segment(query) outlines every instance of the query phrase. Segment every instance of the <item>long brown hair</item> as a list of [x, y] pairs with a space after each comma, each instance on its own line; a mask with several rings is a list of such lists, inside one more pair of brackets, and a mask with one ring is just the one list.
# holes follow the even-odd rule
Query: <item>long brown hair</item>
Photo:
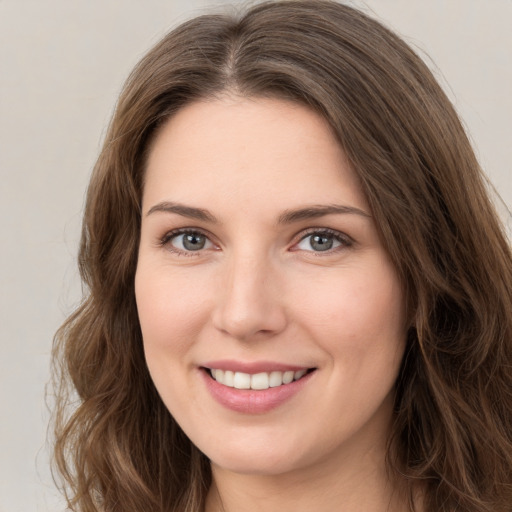
[[261, 3], [238, 15], [204, 15], [183, 24], [164, 38], [139, 63], [125, 84], [91, 180], [84, 218], [79, 263], [85, 289], [83, 302], [57, 333], [54, 351], [57, 402], [55, 412], [55, 461], [65, 485], [70, 509], [83, 512], [154, 512], [201, 511], [211, 478], [208, 460], [188, 440], [161, 401], [146, 369], [134, 295], [145, 157], [156, 129], [184, 104], [227, 91], [245, 96], [285, 98], [309, 106], [328, 120], [360, 179], [383, 239], [405, 287], [410, 321], [408, 346], [397, 384], [394, 425], [388, 448], [388, 468], [405, 481], [411, 495], [421, 486], [425, 512], [495, 512], [512, 510], [512, 263], [510, 248], [488, 196], [481, 170], [455, 111], [427, 67], [407, 45], [385, 27], [355, 9], [326, 0], [291, 0]]

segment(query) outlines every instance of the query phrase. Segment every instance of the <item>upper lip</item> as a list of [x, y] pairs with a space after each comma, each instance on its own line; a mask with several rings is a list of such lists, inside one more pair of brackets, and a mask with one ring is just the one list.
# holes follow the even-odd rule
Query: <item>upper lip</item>
[[201, 365], [203, 368], [214, 369], [227, 370], [235, 372], [240, 372], [250, 374], [255, 374], [264, 372], [281, 371], [292, 371], [307, 370], [311, 368], [310, 366], [302, 365], [297, 365], [272, 361], [251, 361], [253, 362], [230, 360], [218, 360], [214, 361], [208, 361]]

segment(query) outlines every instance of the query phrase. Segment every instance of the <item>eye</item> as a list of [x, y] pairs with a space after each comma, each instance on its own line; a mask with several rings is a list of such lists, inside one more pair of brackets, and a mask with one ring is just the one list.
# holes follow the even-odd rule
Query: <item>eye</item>
[[181, 231], [168, 233], [162, 241], [162, 245], [169, 247], [172, 251], [180, 253], [190, 253], [213, 248], [214, 244], [209, 239], [206, 235], [198, 231], [189, 230], [191, 231]]
[[294, 250], [298, 250], [314, 252], [323, 252], [334, 251], [339, 248], [346, 247], [351, 245], [351, 241], [347, 236], [335, 231], [327, 230], [320, 231], [311, 232], [302, 237], [300, 241], [295, 245]]

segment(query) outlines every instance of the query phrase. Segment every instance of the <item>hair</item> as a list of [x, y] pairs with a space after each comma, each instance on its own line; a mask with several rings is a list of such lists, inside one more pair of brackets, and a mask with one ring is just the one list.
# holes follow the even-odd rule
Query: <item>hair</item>
[[183, 433], [159, 397], [146, 368], [134, 292], [145, 163], [150, 143], [159, 127], [184, 105], [228, 93], [246, 97], [270, 97], [293, 101], [313, 109], [329, 122], [363, 187], [384, 244], [403, 283], [410, 321], [407, 348], [397, 381], [393, 425], [387, 453], [388, 469], [405, 482], [412, 511], [415, 490], [421, 488], [425, 512], [510, 512], [512, 500], [512, 266], [510, 245], [487, 194], [486, 183], [457, 113], [425, 64], [400, 38], [379, 23], [354, 8], [327, 0], [291, 0], [260, 3], [239, 14], [202, 15], [175, 28], [140, 61], [125, 84], [92, 176], [87, 195], [79, 257], [80, 272], [85, 288], [82, 302], [57, 333], [54, 348], [56, 403], [54, 418], [55, 445], [54, 458], [70, 510], [84, 512], [165, 512], [201, 511], [211, 480], [209, 461]]

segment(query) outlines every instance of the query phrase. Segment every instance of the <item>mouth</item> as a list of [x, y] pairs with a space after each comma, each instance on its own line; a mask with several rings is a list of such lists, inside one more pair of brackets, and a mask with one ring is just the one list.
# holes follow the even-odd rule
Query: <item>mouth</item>
[[299, 380], [316, 370], [316, 368], [306, 368], [298, 370], [259, 372], [253, 374], [235, 371], [203, 367], [204, 371], [209, 375], [211, 379], [224, 386], [240, 390], [266, 390], [270, 388], [276, 388], [285, 386]]

